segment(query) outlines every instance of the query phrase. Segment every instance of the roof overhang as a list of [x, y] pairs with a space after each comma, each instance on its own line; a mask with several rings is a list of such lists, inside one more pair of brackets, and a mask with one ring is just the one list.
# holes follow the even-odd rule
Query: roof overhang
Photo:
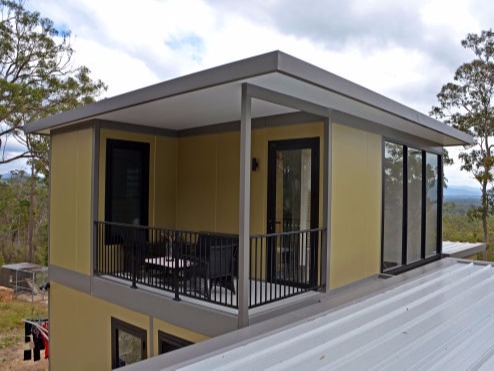
[[[324, 107], [337, 114], [349, 115], [366, 123], [369, 127], [379, 125], [420, 138], [442, 146], [469, 144], [474, 140], [470, 136], [401, 104], [326, 71], [279, 51], [269, 53], [199, 72], [110, 98], [73, 110], [65, 112], [40, 120], [28, 125], [27, 131], [49, 134], [52, 130], [94, 119], [98, 119], [179, 131], [239, 120], [241, 107], [241, 88], [244, 83], [307, 102]], [[297, 109], [260, 99], [254, 99], [252, 106], [252, 119], [285, 114], [298, 111]]]
[[460, 258], [466, 258], [479, 253], [485, 253], [486, 249], [486, 243], [481, 242], [477, 242], [473, 243], [464, 242], [442, 241], [442, 252], [443, 256], [449, 257]]

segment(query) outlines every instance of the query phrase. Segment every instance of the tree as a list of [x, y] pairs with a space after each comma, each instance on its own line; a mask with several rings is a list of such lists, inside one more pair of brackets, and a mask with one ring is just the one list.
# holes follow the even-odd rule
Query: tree
[[433, 107], [431, 114], [460, 130], [474, 136], [474, 145], [466, 146], [459, 156], [461, 163], [461, 169], [470, 172], [479, 183], [481, 188], [481, 206], [472, 207], [468, 214], [473, 218], [480, 219], [482, 223], [484, 242], [488, 243], [488, 218], [494, 211], [494, 192], [492, 186], [494, 163], [493, 151], [494, 121], [493, 99], [494, 95], [494, 33], [491, 29], [477, 34], [470, 34], [460, 43], [463, 47], [472, 51], [475, 57], [472, 61], [462, 64], [456, 71], [452, 82], [445, 84], [437, 96], [440, 105]]
[[[71, 62], [73, 51], [70, 42], [70, 31], [58, 31], [52, 21], [24, 8], [24, 0], [0, 0], [0, 149], [1, 153], [0, 164], [9, 162], [22, 158], [32, 161], [36, 171], [48, 175], [48, 138], [35, 134], [27, 134], [24, 129], [27, 123], [59, 112], [71, 109], [94, 101], [94, 97], [107, 88], [100, 80], [94, 81], [89, 77], [90, 71], [86, 66], [74, 67]], [[7, 142], [12, 139], [26, 149], [16, 156], [6, 157]]]
[[[49, 137], [25, 132], [28, 123], [47, 116], [93, 102], [96, 96], [107, 88], [101, 80], [93, 81], [88, 68], [84, 66], [74, 67], [71, 61], [74, 52], [70, 43], [70, 31], [58, 31], [52, 21], [24, 8], [25, 0], [0, 0], [0, 165], [24, 158], [28, 160], [31, 170], [27, 235], [28, 260], [33, 261], [35, 233], [35, 197], [37, 174], [42, 173], [48, 180], [49, 166], [48, 157]], [[6, 149], [10, 139], [24, 149], [21, 153], [8, 157]]]
[[[0, 178], [0, 261], [4, 259], [6, 263], [13, 263], [27, 260], [38, 263], [47, 264], [46, 258], [48, 239], [48, 186], [45, 178], [37, 177], [35, 181], [34, 193], [31, 192], [32, 178], [22, 170], [11, 172], [9, 177], [5, 179]], [[28, 245], [31, 237], [33, 245]], [[31, 225], [31, 216], [34, 221]]]

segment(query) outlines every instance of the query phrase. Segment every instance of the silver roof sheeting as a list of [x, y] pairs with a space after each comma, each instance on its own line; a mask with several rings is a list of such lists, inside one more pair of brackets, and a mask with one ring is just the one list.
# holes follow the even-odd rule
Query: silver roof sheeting
[[[260, 323], [251, 328], [247, 328], [177, 351], [183, 361], [174, 363], [174, 352], [128, 366], [128, 370], [151, 369], [210, 370], [298, 370], [335, 369], [348, 370], [399, 370], [412, 369], [437, 370], [494, 369], [494, 269], [492, 265], [464, 261], [448, 258], [434, 265], [434, 269], [420, 271], [403, 278], [399, 276], [384, 280], [389, 286], [358, 301], [352, 301], [344, 306], [309, 317], [262, 334], [256, 333], [255, 329]], [[246, 335], [236, 343], [232, 340], [237, 332]], [[193, 348], [208, 351], [200, 355], [194, 354]]]
[[442, 244], [442, 251], [443, 255], [448, 256], [459, 258], [463, 258], [471, 256], [478, 253], [486, 251], [486, 244], [482, 242], [474, 243], [463, 242], [443, 241]]
[[[399, 103], [317, 67], [279, 51], [268, 53], [181, 77], [107, 99], [73, 110], [61, 113], [32, 123], [26, 127], [29, 132], [50, 133], [52, 130], [94, 119], [179, 131], [218, 124], [236, 122], [240, 120], [241, 100], [241, 85], [245, 83], [309, 102], [331, 110], [334, 120], [352, 123], [360, 128], [385, 134], [392, 130], [422, 139], [434, 145], [456, 145], [472, 143], [472, 137]], [[294, 113], [295, 109], [263, 100], [254, 99], [252, 106], [252, 119]]]

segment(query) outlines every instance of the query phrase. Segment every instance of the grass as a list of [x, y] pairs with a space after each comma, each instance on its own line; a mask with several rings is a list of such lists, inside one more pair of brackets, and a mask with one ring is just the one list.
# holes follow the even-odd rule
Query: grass
[[17, 300], [15, 299], [9, 302], [0, 302], [0, 350], [7, 348], [20, 343], [23, 339], [24, 335], [24, 324], [23, 319], [41, 317], [46, 317], [48, 311], [46, 305]]

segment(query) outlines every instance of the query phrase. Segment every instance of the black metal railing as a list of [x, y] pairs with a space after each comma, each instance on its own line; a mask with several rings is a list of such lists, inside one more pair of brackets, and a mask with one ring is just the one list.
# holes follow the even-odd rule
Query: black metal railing
[[319, 258], [325, 229], [312, 229], [308, 230], [250, 236], [250, 262], [250, 308], [254, 307], [320, 288], [320, 269]]
[[183, 295], [231, 307], [237, 307], [236, 284], [234, 278], [237, 274], [238, 236], [204, 232], [194, 232], [108, 222], [96, 222], [97, 234], [97, 252], [96, 273], [120, 278], [131, 282], [131, 287], [136, 288], [138, 284], [172, 292], [177, 301]]
[[[95, 222], [97, 239], [95, 273], [101, 275], [107, 275], [129, 281], [132, 288], [143, 285], [173, 293], [176, 300], [180, 300], [180, 296], [186, 296], [234, 308], [238, 307], [237, 289], [238, 265], [238, 235], [207, 232], [196, 232], [99, 221]], [[323, 229], [250, 236], [250, 307], [255, 307], [318, 288], [319, 277], [318, 260], [322, 238]]]

